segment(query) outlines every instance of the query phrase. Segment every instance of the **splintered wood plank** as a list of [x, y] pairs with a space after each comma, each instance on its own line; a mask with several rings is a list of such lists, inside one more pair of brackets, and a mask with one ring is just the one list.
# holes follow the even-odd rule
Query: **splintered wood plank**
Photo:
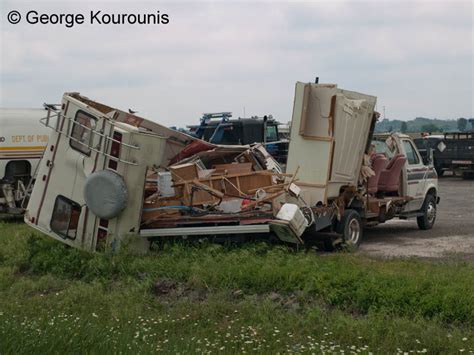
[[219, 164], [212, 166], [216, 173], [220, 173], [235, 174], [251, 172], [252, 170], [252, 163], [231, 163], [229, 164]]

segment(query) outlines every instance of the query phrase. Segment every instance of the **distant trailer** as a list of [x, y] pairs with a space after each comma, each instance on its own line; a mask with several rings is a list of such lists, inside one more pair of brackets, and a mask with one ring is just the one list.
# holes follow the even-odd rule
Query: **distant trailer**
[[454, 175], [458, 175], [464, 178], [474, 177], [474, 131], [469, 132], [452, 132], [441, 135], [433, 135], [422, 138], [415, 139], [415, 143], [422, 153], [427, 156], [429, 148], [433, 150], [434, 164], [439, 176], [443, 175], [445, 171], [452, 171]]

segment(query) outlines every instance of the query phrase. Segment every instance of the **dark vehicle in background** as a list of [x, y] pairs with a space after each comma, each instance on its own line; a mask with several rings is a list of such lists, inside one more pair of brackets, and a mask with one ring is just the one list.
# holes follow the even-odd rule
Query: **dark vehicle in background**
[[454, 175], [461, 175], [465, 178], [474, 178], [474, 131], [468, 132], [452, 132], [441, 135], [434, 135], [413, 139], [424, 160], [429, 158], [430, 150], [433, 150], [434, 166], [439, 176], [443, 175], [444, 171], [448, 170], [452, 171]]
[[214, 144], [233, 145], [244, 145], [256, 143], [263, 143], [267, 151], [281, 164], [286, 164], [288, 152], [288, 139], [282, 138], [278, 128], [280, 123], [271, 116], [244, 118], [232, 119], [232, 112], [221, 112], [219, 113], [209, 113], [203, 114], [200, 125], [193, 125], [187, 126], [189, 134], [193, 136]]

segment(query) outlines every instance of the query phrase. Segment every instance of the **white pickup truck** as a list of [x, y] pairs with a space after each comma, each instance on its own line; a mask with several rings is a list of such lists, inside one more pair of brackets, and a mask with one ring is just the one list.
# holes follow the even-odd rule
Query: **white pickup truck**
[[125, 243], [131, 248], [146, 251], [154, 241], [181, 236], [230, 236], [239, 234], [252, 237], [276, 235], [282, 241], [301, 244], [322, 234], [342, 235], [345, 241], [358, 245], [362, 242], [363, 229], [396, 217], [401, 219], [416, 218], [421, 229], [430, 229], [435, 221], [438, 198], [437, 177], [432, 165], [425, 166], [410, 137], [401, 134], [374, 136], [373, 131], [378, 114], [374, 110], [376, 97], [341, 89], [334, 84], [297, 83], [296, 87], [286, 174], [282, 172], [278, 165], [261, 146], [217, 146], [169, 129], [151, 121], [89, 99], [77, 93], [64, 93], [60, 111], [50, 111], [42, 122], [52, 130], [25, 215], [25, 223], [64, 243], [89, 251], [115, 250]]

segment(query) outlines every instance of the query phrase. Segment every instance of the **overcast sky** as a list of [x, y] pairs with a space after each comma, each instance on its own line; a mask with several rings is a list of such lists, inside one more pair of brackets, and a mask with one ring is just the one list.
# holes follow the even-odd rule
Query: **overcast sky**
[[[445, 118], [473, 117], [474, 85], [473, 2], [455, 0], [438, 2], [428, 1], [325, 1], [290, 3], [278, 2], [164, 2], [8, 1], [1, 0], [0, 16], [1, 74], [0, 107], [39, 107], [43, 102], [58, 103], [64, 91], [77, 91], [91, 98], [122, 109], [133, 108], [143, 116], [165, 124], [182, 126], [198, 122], [202, 112], [232, 111], [235, 117], [242, 116], [244, 107], [247, 116], [271, 114], [281, 122], [290, 121], [293, 103], [295, 81], [312, 81], [318, 75], [321, 82], [337, 83], [340, 87], [378, 96], [378, 111], [386, 109], [386, 118], [411, 119], [417, 116]], [[89, 16], [90, 10], [112, 13], [154, 13], [158, 10], [169, 15], [170, 21], [168, 25], [79, 25], [70, 29], [62, 25], [46, 25], [8, 24], [6, 13], [17, 9], [23, 16], [32, 9], [42, 13], [81, 13]]]

